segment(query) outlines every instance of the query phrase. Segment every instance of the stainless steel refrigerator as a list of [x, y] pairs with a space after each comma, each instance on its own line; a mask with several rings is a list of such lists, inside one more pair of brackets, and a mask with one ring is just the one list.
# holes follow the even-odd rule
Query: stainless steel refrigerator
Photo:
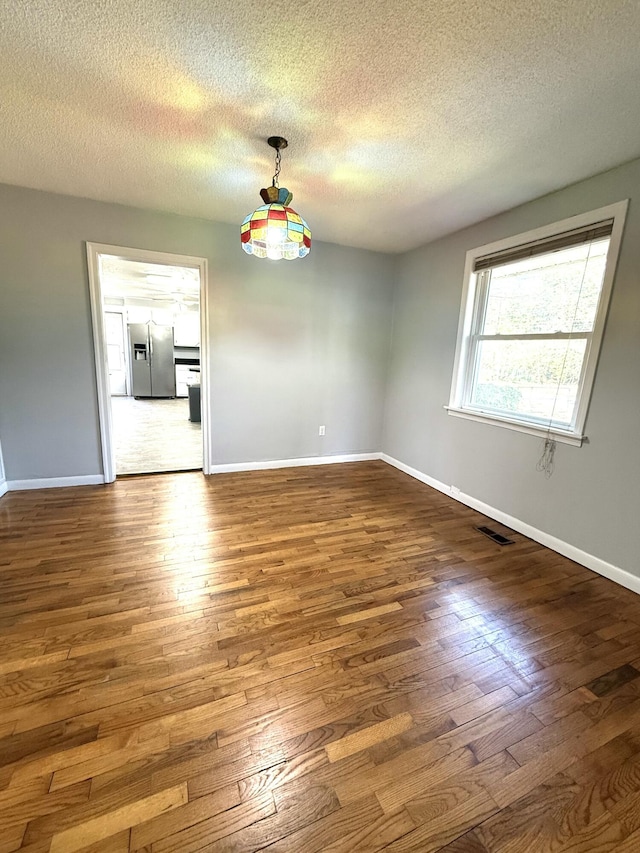
[[173, 326], [159, 325], [152, 322], [146, 324], [128, 324], [132, 373], [132, 392], [134, 397], [174, 397], [176, 392], [175, 385]]

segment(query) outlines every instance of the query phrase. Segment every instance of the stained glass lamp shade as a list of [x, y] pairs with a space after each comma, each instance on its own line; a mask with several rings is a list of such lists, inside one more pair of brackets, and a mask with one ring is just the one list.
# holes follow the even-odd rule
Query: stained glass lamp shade
[[304, 257], [309, 253], [311, 245], [311, 232], [305, 220], [292, 208], [288, 206], [292, 199], [292, 194], [284, 187], [269, 187], [261, 190], [261, 197], [265, 203], [244, 219], [241, 228], [241, 244], [246, 253], [261, 258], [290, 260]]

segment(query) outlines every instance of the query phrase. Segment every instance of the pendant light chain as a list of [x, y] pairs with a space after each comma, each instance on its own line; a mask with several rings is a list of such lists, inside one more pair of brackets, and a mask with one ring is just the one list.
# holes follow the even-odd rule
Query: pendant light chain
[[272, 187], [279, 187], [279, 176], [281, 169], [281, 153], [280, 148], [276, 148], [275, 165], [275, 172], [272, 181]]

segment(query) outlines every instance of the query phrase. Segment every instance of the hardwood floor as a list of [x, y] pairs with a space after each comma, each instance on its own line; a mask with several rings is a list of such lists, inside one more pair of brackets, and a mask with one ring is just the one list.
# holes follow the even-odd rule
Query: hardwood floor
[[0, 500], [0, 853], [216, 852], [347, 853], [354, 851], [497, 853], [640, 850], [640, 598], [519, 535], [503, 549], [473, 529], [487, 519], [380, 462], [224, 475], [180, 474], [120, 481], [111, 486], [11, 493]]

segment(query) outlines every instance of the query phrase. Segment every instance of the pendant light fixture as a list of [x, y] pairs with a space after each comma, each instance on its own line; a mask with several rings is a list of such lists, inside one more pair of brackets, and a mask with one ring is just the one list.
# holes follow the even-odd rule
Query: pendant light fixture
[[281, 151], [288, 146], [287, 140], [278, 136], [271, 136], [267, 141], [270, 146], [276, 150], [275, 163], [275, 171], [271, 186], [260, 190], [260, 196], [265, 203], [244, 219], [241, 228], [241, 245], [245, 252], [256, 257], [278, 260], [283, 258], [289, 260], [304, 257], [309, 253], [311, 245], [311, 232], [306, 222], [289, 206], [292, 200], [292, 195], [287, 188], [279, 187], [279, 178], [281, 163]]

